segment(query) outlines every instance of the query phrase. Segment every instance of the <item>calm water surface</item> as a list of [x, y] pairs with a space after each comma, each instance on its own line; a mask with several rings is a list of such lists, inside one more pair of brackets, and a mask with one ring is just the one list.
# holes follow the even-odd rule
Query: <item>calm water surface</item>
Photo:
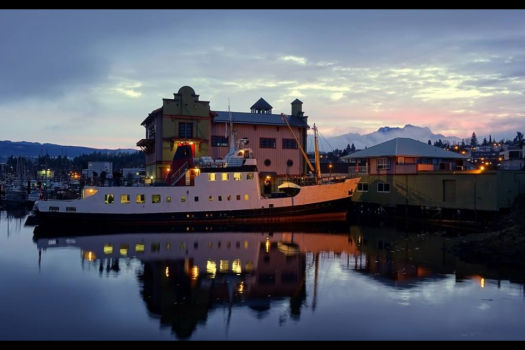
[[27, 212], [2, 212], [0, 219], [0, 339], [78, 339], [227, 340], [334, 340], [343, 339], [386, 340], [419, 339], [434, 340], [525, 339], [525, 297], [522, 271], [488, 268], [463, 262], [445, 252], [451, 240], [429, 230], [410, 232], [389, 227], [345, 226], [314, 226], [296, 231], [261, 228], [259, 232], [234, 228], [188, 228], [186, 232], [80, 233], [80, 228], [40, 233], [35, 227], [25, 225]]

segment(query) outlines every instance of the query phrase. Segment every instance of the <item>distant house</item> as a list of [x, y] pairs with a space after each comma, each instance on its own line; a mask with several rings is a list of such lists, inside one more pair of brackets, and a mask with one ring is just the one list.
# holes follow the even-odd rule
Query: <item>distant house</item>
[[444, 170], [465, 170], [468, 164], [466, 161], [469, 157], [437, 147], [415, 140], [408, 138], [397, 138], [348, 155], [340, 158], [341, 160], [349, 164], [349, 172], [376, 175], [415, 174], [419, 172], [424, 172]]

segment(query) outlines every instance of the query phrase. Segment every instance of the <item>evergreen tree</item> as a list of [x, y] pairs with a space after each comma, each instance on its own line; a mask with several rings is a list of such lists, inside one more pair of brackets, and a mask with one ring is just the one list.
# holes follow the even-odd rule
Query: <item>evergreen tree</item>
[[354, 143], [352, 143], [351, 148], [351, 152], [355, 152], [356, 151], [356, 147], [355, 147]]
[[482, 146], [488, 146], [489, 144], [486, 138], [484, 138], [482, 144]]
[[477, 137], [475, 132], [473, 132], [472, 135], [470, 145], [472, 147], [476, 147], [478, 144]]
[[490, 134], [489, 137], [489, 141], [488, 141], [491, 146], [492, 144], [492, 139]]

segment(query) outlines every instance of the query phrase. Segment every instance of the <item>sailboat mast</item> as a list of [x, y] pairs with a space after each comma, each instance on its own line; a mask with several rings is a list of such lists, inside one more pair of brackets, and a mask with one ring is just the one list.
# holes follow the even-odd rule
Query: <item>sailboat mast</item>
[[320, 160], [319, 153], [318, 140], [317, 133], [317, 129], [314, 122], [313, 131], [314, 129], [314, 136], [315, 156], [315, 164], [316, 180], [317, 184], [320, 184], [321, 179]]

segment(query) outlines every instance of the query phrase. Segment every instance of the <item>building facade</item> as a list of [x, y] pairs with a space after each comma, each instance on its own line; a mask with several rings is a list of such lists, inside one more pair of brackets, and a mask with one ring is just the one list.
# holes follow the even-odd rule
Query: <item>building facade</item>
[[162, 183], [169, 172], [172, 159], [180, 142], [189, 142], [192, 146], [193, 155], [196, 161], [209, 157], [214, 160], [223, 159], [230, 150], [230, 124], [232, 124], [235, 141], [247, 139], [257, 161], [258, 169], [261, 174], [261, 187], [266, 195], [276, 191], [278, 185], [286, 178], [305, 175], [306, 164], [300, 150], [299, 145], [306, 149], [306, 134], [308, 129], [307, 118], [302, 110], [302, 102], [297, 99], [291, 103], [291, 114], [285, 116], [287, 123], [280, 114], [272, 114], [272, 106], [261, 97], [247, 112], [211, 111], [209, 101], [200, 101], [199, 97], [191, 87], [183, 86], [173, 99], [163, 99], [163, 106], [151, 112], [141, 125], [145, 127], [146, 137], [137, 143], [146, 154], [146, 178], [153, 178], [156, 183]]

